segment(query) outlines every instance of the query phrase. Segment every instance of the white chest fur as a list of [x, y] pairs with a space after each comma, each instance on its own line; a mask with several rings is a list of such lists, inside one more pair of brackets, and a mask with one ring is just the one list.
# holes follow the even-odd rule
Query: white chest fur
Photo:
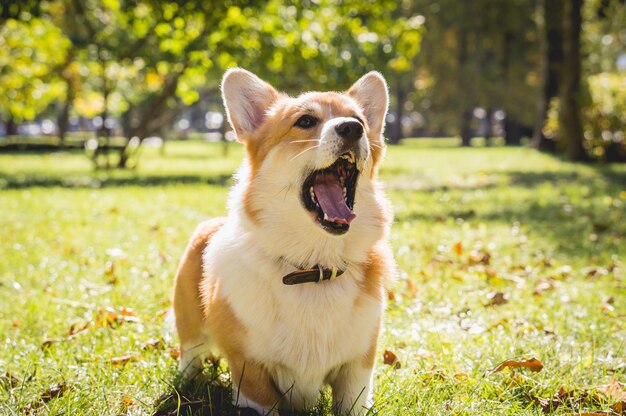
[[382, 304], [362, 292], [359, 283], [363, 278], [361, 265], [351, 263], [344, 274], [335, 281], [287, 286], [282, 283], [282, 277], [293, 269], [268, 256], [254, 243], [254, 239], [241, 230], [236, 221], [231, 221], [216, 234], [204, 254], [205, 274], [207, 279], [215, 279], [221, 297], [228, 301], [237, 317], [246, 329], [246, 354], [256, 361], [265, 363], [281, 390], [293, 389], [304, 399], [314, 400], [324, 380], [331, 371], [343, 363], [365, 355], [380, 321]]

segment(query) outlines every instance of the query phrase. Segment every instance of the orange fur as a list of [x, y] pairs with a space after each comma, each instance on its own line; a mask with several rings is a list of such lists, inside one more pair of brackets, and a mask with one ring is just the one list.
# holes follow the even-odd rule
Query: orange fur
[[192, 342], [196, 338], [198, 330], [204, 323], [204, 319], [201, 302], [200, 285], [202, 278], [202, 252], [212, 237], [224, 224], [226, 218], [216, 218], [201, 223], [197, 228], [186, 248], [176, 274], [173, 301], [173, 305], [176, 317], [176, 324], [181, 343]]

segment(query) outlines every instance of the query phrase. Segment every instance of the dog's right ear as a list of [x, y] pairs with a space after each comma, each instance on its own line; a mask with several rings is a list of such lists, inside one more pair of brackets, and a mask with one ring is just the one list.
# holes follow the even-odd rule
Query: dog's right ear
[[237, 135], [238, 140], [243, 140], [245, 136], [249, 134], [259, 127], [263, 121], [269, 108], [276, 100], [279, 94], [273, 87], [252, 73], [240, 68], [234, 68], [227, 71], [223, 78], [221, 87], [223, 100], [229, 122], [235, 131]]

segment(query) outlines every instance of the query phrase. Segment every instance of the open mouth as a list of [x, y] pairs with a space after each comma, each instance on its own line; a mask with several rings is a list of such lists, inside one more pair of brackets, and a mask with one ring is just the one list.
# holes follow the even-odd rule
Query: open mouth
[[314, 215], [316, 220], [327, 232], [339, 235], [347, 232], [352, 221], [356, 216], [353, 211], [357, 180], [359, 172], [356, 166], [356, 159], [353, 151], [343, 153], [331, 166], [312, 172], [304, 182], [302, 192], [302, 198], [305, 208]]

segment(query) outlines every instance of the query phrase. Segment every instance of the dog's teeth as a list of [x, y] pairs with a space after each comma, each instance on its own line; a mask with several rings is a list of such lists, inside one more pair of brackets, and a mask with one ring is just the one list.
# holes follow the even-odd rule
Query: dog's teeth
[[325, 213], [324, 214], [324, 220], [328, 221], [329, 219], [328, 215]]
[[343, 197], [345, 198], [347, 194], [347, 190], [346, 187], [343, 187]]
[[315, 201], [316, 201], [316, 199], [313, 187], [310, 187], [310, 195], [312, 200]]

